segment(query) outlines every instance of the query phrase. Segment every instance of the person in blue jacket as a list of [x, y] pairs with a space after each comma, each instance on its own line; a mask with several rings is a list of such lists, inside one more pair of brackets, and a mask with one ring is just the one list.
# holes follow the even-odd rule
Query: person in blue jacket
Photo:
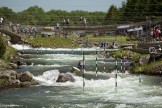
[[83, 69], [83, 61], [81, 59], [78, 63], [78, 64], [77, 68], [81, 70]]

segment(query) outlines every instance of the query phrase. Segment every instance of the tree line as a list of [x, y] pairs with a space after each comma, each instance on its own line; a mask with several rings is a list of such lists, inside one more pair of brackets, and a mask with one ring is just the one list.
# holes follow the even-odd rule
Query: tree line
[[162, 1], [160, 0], [127, 0], [127, 1], [122, 3], [122, 6], [118, 8], [114, 5], [111, 5], [107, 12], [105, 19], [105, 20], [107, 24], [116, 23], [124, 23], [135, 22], [139, 22], [148, 20], [152, 20], [152, 21], [156, 20], [160, 20], [162, 19], [161, 15], [162, 17]]
[[19, 23], [25, 25], [33, 25], [52, 26], [58, 23], [62, 24], [61, 23], [63, 19], [69, 19], [69, 24], [70, 26], [79, 25], [79, 18], [82, 17], [86, 18], [87, 22], [87, 24], [92, 26], [95, 25], [117, 24], [119, 24], [123, 23], [123, 24], [131, 22], [138, 22], [145, 21], [148, 19], [154, 20], [157, 19], [161, 19], [162, 11], [162, 1], [158, 0], [128, 0], [124, 2], [123, 2], [121, 7], [118, 8], [117, 6], [113, 5], [112, 5], [109, 7], [107, 12], [98, 12], [100, 11], [92, 12], [84, 11], [80, 10], [72, 11], [69, 12], [64, 10], [53, 10], [55, 9], [46, 12], [40, 7], [36, 6], [32, 6], [27, 9], [20, 12], [15, 12], [11, 9], [7, 7], [1, 7], [0, 10], [0, 17], [4, 17], [5, 21], [8, 22]]
[[73, 26], [74, 25], [78, 25], [80, 17], [86, 18], [88, 24], [91, 25], [101, 25], [105, 23], [103, 22], [105, 18], [106, 12], [97, 12], [99, 11], [93, 12], [83, 11], [79, 10], [68, 12], [64, 10], [51, 10], [46, 12], [40, 7], [36, 6], [32, 6], [27, 9], [20, 12], [15, 12], [11, 9], [7, 7], [1, 7], [0, 10], [0, 17], [2, 17], [2, 15], [7, 22], [11, 21], [13, 22], [22, 24], [27, 25], [45, 25], [52, 26], [58, 23], [62, 24], [60, 23], [64, 20], [62, 19], [69, 19], [69, 25]]

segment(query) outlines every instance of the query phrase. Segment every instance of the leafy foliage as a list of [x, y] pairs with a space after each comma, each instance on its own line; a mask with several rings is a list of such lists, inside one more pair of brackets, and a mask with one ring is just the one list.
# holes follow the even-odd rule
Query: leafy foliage
[[6, 46], [2, 38], [0, 36], [0, 58], [3, 57], [4, 54], [6, 50]]
[[[159, 18], [162, 14], [162, 1], [156, 0], [128, 0], [125, 2], [123, 2], [122, 7], [116, 9], [114, 5], [111, 6], [108, 10], [106, 17], [107, 20], [122, 22], [137, 22], [144, 21], [149, 17], [155, 17], [156, 19], [160, 19]], [[112, 17], [114, 16], [116, 16], [116, 18]], [[111, 17], [109, 17], [110, 15]]]
[[101, 24], [99, 25], [103, 24], [103, 22], [105, 18], [106, 12], [91, 12], [78, 10], [74, 11], [68, 12], [64, 10], [52, 10], [45, 12], [42, 8], [35, 5], [35, 6], [30, 7], [27, 9], [17, 13], [12, 11], [12, 10], [7, 7], [1, 7], [0, 10], [0, 16], [3, 16], [8, 22], [19, 23], [23, 25], [42, 25], [46, 26], [49, 25], [53, 26], [57, 23], [61, 23], [63, 19], [69, 19], [70, 21], [70, 25], [78, 25], [79, 23], [79, 18], [82, 17], [86, 18], [87, 20], [88, 25], [92, 25]]
[[42, 25], [46, 26], [50, 25], [53, 26], [57, 23], [61, 23], [63, 19], [68, 19], [70, 20], [70, 24], [68, 24], [72, 26], [77, 25], [79, 25], [79, 18], [82, 17], [86, 18], [88, 25], [93, 25], [112, 24], [120, 23], [135, 22], [139, 22], [144, 21], [149, 17], [157, 19], [161, 19], [162, 11], [162, 1], [158, 0], [128, 0], [124, 2], [123, 2], [121, 7], [119, 7], [119, 8], [114, 5], [111, 5], [108, 9], [107, 13], [105, 12], [91, 12], [78, 10], [69, 12], [64, 10], [52, 10], [45, 12], [42, 8], [35, 5], [35, 6], [30, 7], [27, 9], [17, 13], [12, 11], [12, 10], [7, 7], [1, 7], [0, 10], [0, 16], [4, 17], [5, 20], [9, 22], [10, 21], [14, 23], [20, 23], [23, 25]]

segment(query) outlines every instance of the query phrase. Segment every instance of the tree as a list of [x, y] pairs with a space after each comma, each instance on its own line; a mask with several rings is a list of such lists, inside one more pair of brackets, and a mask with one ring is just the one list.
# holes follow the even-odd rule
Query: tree
[[45, 21], [44, 18], [45, 20], [45, 13], [43, 9], [37, 6], [32, 6], [34, 7], [29, 7], [28, 9], [23, 11], [19, 13], [18, 12], [19, 16], [20, 18], [21, 16], [20, 21], [23, 21], [21, 22], [22, 24], [25, 20], [25, 24], [36, 25], [43, 25]]
[[17, 17], [17, 14], [16, 13], [12, 11], [12, 9], [7, 8], [9, 7], [1, 7], [0, 10], [0, 16], [4, 18], [6, 22], [10, 21], [14, 21], [12, 22], [16, 21]]
[[111, 23], [116, 23], [118, 15], [118, 10], [116, 6], [115, 5], [111, 5], [106, 15], [106, 18], [105, 19], [108, 24]]

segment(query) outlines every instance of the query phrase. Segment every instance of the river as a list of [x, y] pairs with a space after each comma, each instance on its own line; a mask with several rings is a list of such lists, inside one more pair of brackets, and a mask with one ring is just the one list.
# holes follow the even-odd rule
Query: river
[[[115, 59], [111, 58], [105, 58], [100, 55], [96, 55], [96, 50], [101, 52], [104, 50], [97, 48], [84, 48], [70, 49], [60, 48], [56, 49], [44, 48], [32, 48], [28, 46], [13, 45], [13, 47], [23, 54], [22, 56], [24, 60], [28, 65], [23, 65], [20, 69], [16, 69], [17, 72], [21, 72], [30, 71], [34, 75], [34, 79], [38, 81], [41, 84], [39, 85], [26, 88], [18, 88], [6, 90], [0, 93], [0, 108], [158, 108], [162, 107], [162, 86], [161, 88], [162, 76], [132, 75], [127, 71], [124, 73], [118, 72], [117, 83], [117, 87], [115, 87], [115, 76], [116, 70], [110, 72], [109, 69], [115, 66]], [[83, 90], [83, 79], [82, 74], [79, 74], [71, 72], [71, 66], [77, 66], [78, 61], [83, 59], [83, 52], [84, 50], [85, 64], [85, 86]], [[74, 77], [76, 81], [74, 82], [56, 83], [58, 75], [62, 72], [69, 72]], [[97, 57], [98, 70], [96, 74], [96, 58]], [[129, 62], [125, 64], [129, 67]], [[141, 82], [138, 81], [141, 77]], [[120, 63], [117, 64], [120, 66]]]

